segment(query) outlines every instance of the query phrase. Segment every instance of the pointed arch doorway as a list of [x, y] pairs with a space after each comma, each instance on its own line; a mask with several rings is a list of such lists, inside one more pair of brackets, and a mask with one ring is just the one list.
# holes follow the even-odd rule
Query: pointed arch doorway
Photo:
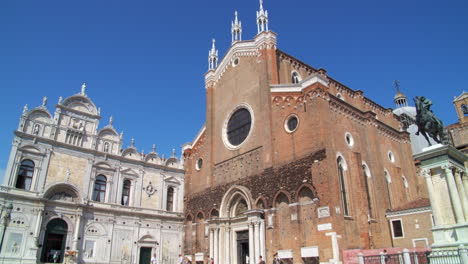
[[263, 215], [263, 210], [253, 208], [253, 200], [249, 190], [245, 186], [234, 185], [225, 194], [222, 200], [220, 208], [220, 216], [212, 218], [208, 221], [209, 225], [210, 257], [214, 258], [215, 263], [234, 264], [238, 264], [257, 263], [260, 255], [264, 256], [265, 250], [265, 225]]
[[67, 237], [68, 225], [64, 220], [57, 218], [50, 221], [47, 225], [44, 237], [43, 248], [41, 258], [41, 262], [54, 262], [53, 259], [54, 254], [58, 255], [57, 263], [63, 263], [66, 241]]

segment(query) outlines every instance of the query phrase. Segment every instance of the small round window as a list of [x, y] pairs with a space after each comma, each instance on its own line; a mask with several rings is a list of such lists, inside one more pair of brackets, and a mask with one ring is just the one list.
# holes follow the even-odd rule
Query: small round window
[[252, 118], [250, 112], [245, 108], [240, 108], [233, 113], [230, 118], [227, 125], [226, 132], [228, 142], [234, 147], [238, 146], [243, 143], [249, 134], [251, 128], [252, 122]]
[[286, 131], [290, 133], [295, 131], [297, 129], [299, 122], [298, 117], [295, 115], [291, 115], [286, 119], [285, 126]]
[[199, 170], [202, 168], [203, 164], [203, 159], [201, 158], [199, 158], [196, 163], [196, 169]]
[[345, 135], [345, 139], [348, 146], [352, 147], [354, 144], [354, 140], [352, 135], [348, 132]]
[[232, 63], [233, 66], [237, 66], [239, 63], [239, 58], [235, 58]]

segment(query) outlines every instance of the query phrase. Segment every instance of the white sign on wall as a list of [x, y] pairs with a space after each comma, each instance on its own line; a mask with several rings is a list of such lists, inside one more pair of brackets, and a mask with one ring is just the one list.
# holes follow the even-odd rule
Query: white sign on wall
[[317, 226], [318, 231], [330, 230], [332, 229], [332, 225], [331, 223], [327, 223], [325, 224], [321, 224]]
[[318, 246], [311, 246], [309, 247], [302, 247], [301, 250], [301, 256], [302, 258], [315, 257], [319, 257], [319, 255]]
[[291, 249], [287, 249], [289, 250], [278, 250], [278, 257], [281, 259], [291, 259], [293, 258], [293, 254]]

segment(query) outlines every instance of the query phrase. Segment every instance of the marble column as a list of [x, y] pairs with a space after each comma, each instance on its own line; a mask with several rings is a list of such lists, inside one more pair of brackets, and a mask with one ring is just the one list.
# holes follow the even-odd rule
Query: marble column
[[464, 171], [466, 172], [463, 172], [462, 177], [462, 181], [464, 188], [466, 197], [467, 195], [468, 197], [468, 171]]
[[254, 258], [254, 262], [252, 263], [257, 263], [258, 260], [259, 262], [260, 250], [260, 222], [256, 221], [255, 223], [254, 221], [254, 237], [255, 245]]
[[265, 239], [266, 234], [265, 233], [265, 222], [263, 219], [260, 224], [260, 255], [262, 255], [263, 259], [266, 259]]
[[214, 249], [214, 231], [213, 229], [209, 229], [209, 258], [212, 258], [213, 257]]
[[75, 216], [76, 220], [74, 233], [73, 240], [72, 249], [74, 250], [78, 250], [78, 244], [80, 235], [81, 225], [81, 221], [82, 215], [80, 214], [76, 214]]
[[466, 195], [466, 191], [464, 188], [461, 177], [461, 170], [460, 170], [457, 168], [456, 167], [454, 178], [455, 176], [455, 181], [459, 194], [462, 205], [463, 212], [464, 214], [464, 218], [465, 222], [468, 222], [468, 199]]
[[40, 244], [39, 241], [41, 226], [42, 226], [43, 212], [45, 210], [41, 209], [37, 209], [37, 215], [34, 234], [35, 245], [39, 245]]
[[254, 245], [254, 236], [253, 223], [251, 222], [248, 223], [249, 237], [249, 264], [251, 264], [255, 263]]
[[449, 192], [451, 198], [453, 210], [455, 215], [457, 225], [458, 224], [460, 224], [464, 222], [464, 217], [461, 203], [459, 194], [457, 189], [452, 171], [453, 166], [445, 165], [441, 168], [445, 171]]
[[231, 230], [229, 226], [225, 228], [225, 242], [224, 246], [225, 252], [224, 264], [229, 264], [230, 262], [230, 230]]
[[429, 196], [430, 202], [432, 206], [434, 221], [434, 226], [438, 226], [442, 224], [440, 217], [441, 217], [439, 209], [436, 202], [435, 192], [432, 180], [432, 176], [431, 171], [430, 169], [423, 169], [421, 172], [425, 179]]
[[220, 263], [219, 262], [218, 256], [219, 248], [219, 243], [218, 239], [219, 229], [217, 226], [214, 230], [214, 249], [213, 256], [215, 263], [216, 264]]

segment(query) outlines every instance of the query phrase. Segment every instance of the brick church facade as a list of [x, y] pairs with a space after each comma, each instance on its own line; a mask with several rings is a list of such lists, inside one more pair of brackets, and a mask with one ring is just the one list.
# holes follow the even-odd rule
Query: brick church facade
[[391, 231], [385, 212], [427, 196], [423, 182], [417, 175], [413, 161], [409, 134], [401, 129], [400, 121], [391, 109], [383, 107], [364, 96], [363, 91], [351, 89], [329, 76], [325, 69], [316, 69], [277, 48], [277, 35], [268, 29], [268, 13], [261, 4], [257, 15], [258, 33], [253, 40], [241, 40], [242, 29], [237, 14], [232, 24], [233, 43], [219, 63], [214, 40], [209, 55], [209, 69], [205, 76], [206, 88], [206, 122], [194, 140], [183, 147], [185, 160], [185, 223], [184, 254], [202, 263], [212, 257], [216, 263], [233, 264], [258, 263], [260, 256], [270, 263], [274, 253], [278, 253], [285, 263], [336, 263], [342, 261], [342, 250], [392, 247]]

